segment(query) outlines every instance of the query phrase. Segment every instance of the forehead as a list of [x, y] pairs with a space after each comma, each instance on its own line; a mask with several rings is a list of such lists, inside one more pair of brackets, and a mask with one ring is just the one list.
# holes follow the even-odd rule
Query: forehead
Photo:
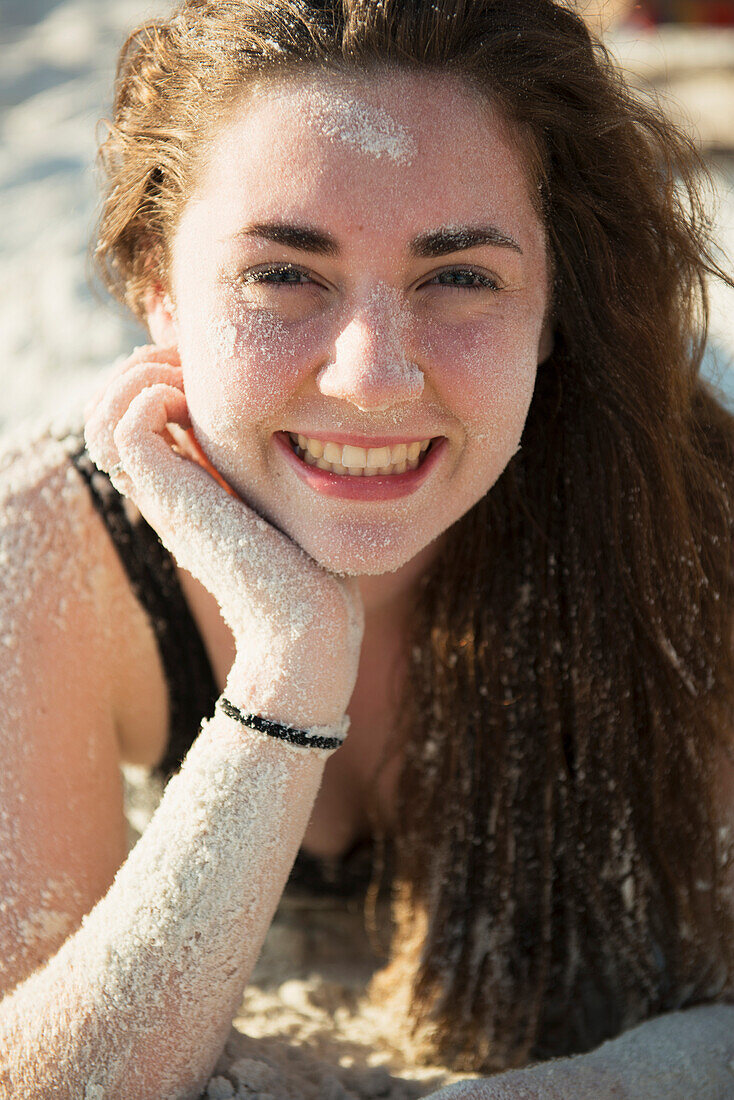
[[207, 143], [194, 199], [210, 205], [222, 222], [247, 216], [333, 216], [406, 231], [425, 228], [425, 221], [444, 225], [482, 219], [491, 213], [512, 233], [539, 224], [532, 202], [532, 186], [517, 136], [489, 101], [460, 77], [442, 73], [379, 68], [369, 74], [305, 73], [266, 81], [249, 90], [233, 107]]

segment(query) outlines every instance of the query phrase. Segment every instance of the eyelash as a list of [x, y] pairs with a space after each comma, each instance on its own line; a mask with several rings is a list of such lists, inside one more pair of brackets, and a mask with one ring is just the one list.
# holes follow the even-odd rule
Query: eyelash
[[[273, 265], [267, 268], [244, 273], [240, 277], [240, 282], [246, 285], [253, 283], [263, 283], [267, 281], [266, 277], [273, 274], [294, 273], [298, 275], [306, 275], [307, 273], [294, 265], [283, 264], [281, 265]], [[303, 285], [302, 283], [298, 283], [294, 280], [279, 282], [274, 282], [270, 285]]]
[[434, 278], [453, 275], [456, 276], [469, 276], [478, 281], [474, 285], [464, 284], [458, 284], [453, 288], [473, 291], [484, 290], [488, 289], [494, 291], [499, 291], [501, 288], [497, 281], [489, 276], [470, 268], [453, 268], [438, 273]]
[[[468, 267], [460, 267], [446, 270], [438, 273], [433, 279], [453, 275], [469, 276], [478, 281], [474, 285], [466, 284], [457, 284], [453, 289], [473, 291], [487, 290], [498, 291], [502, 289], [498, 282], [485, 274]], [[259, 270], [245, 273], [240, 276], [240, 281], [243, 285], [269, 282], [267, 276], [287, 273], [291, 273], [307, 277], [309, 273], [295, 265], [287, 264], [280, 264]], [[272, 286], [300, 286], [306, 284], [289, 279], [270, 282]]]

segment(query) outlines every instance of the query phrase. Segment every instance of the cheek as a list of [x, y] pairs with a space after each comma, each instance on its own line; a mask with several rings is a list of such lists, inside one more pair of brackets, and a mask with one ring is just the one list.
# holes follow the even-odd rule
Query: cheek
[[300, 384], [305, 371], [304, 364], [305, 343], [297, 340], [287, 324], [269, 313], [226, 310], [212, 315], [204, 326], [181, 333], [180, 348], [187, 399], [195, 425], [203, 429], [212, 440], [223, 443], [241, 437], [243, 426], [272, 422]]
[[500, 362], [486, 362], [472, 390], [475, 400], [471, 409], [467, 411], [465, 422], [475, 439], [489, 445], [506, 462], [517, 451], [533, 394], [537, 370], [537, 356], [533, 350], [523, 348]]
[[464, 425], [468, 436], [489, 441], [502, 453], [510, 448], [508, 459], [517, 447], [533, 393], [537, 366], [540, 323], [535, 314], [518, 316], [509, 312], [465, 327], [459, 342], [446, 333], [433, 333], [432, 350], [444, 367], [438, 376], [443, 399]]

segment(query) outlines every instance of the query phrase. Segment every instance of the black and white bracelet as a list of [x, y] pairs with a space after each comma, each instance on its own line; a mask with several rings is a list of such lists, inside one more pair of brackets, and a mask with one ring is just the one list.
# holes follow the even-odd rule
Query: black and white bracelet
[[346, 715], [340, 723], [330, 726], [317, 726], [310, 729], [303, 729], [279, 723], [255, 714], [249, 713], [237, 707], [221, 695], [217, 702], [217, 707], [224, 713], [247, 727], [295, 746], [328, 751], [333, 751], [340, 747], [345, 740], [349, 725], [349, 719]]

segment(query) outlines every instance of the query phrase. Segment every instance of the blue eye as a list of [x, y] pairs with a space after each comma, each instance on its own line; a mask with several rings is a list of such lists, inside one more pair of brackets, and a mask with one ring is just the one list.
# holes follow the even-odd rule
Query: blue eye
[[499, 291], [501, 288], [497, 281], [482, 273], [469, 268], [455, 268], [439, 272], [427, 285], [432, 285], [438, 280], [457, 280], [449, 283], [442, 282], [438, 285], [448, 285], [461, 290], [490, 290]]

